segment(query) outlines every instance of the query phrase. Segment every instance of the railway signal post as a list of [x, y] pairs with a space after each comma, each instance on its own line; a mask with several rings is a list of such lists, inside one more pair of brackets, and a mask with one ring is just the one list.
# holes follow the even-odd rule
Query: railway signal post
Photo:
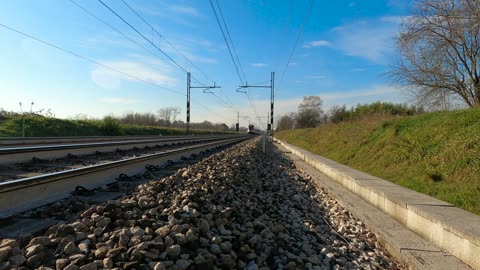
[[271, 92], [270, 109], [270, 123], [267, 128], [267, 133], [269, 133], [272, 137], [274, 132], [273, 133], [274, 105], [274, 88], [275, 72], [271, 72], [271, 76], [270, 85], [248, 85], [248, 82], [244, 85], [238, 86], [240, 87], [236, 90], [237, 92], [246, 93], [246, 91], [240, 89], [251, 88], [270, 88]]
[[216, 86], [214, 82], [214, 85], [212, 86], [192, 86], [191, 83], [191, 73], [189, 72], [187, 72], [187, 100], [186, 119], [186, 134], [189, 134], [190, 128], [190, 107], [191, 89], [194, 88], [199, 88], [204, 89], [203, 92], [205, 93], [209, 93], [209, 89], [220, 88], [222, 88], [220, 86]]

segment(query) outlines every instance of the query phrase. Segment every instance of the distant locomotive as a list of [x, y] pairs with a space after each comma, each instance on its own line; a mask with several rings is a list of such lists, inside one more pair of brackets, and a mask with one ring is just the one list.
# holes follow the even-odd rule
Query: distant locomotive
[[248, 125], [248, 134], [260, 134], [260, 132], [257, 128], [256, 130], [253, 124], [249, 124], [251, 125]]

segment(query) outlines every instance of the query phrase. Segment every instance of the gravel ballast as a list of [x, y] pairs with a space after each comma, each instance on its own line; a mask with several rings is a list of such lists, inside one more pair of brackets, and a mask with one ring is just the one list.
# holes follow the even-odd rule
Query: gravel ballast
[[260, 152], [259, 139], [245, 142], [213, 155], [168, 177], [139, 186], [137, 193], [104, 204], [92, 206], [81, 214], [81, 218], [71, 223], [53, 226], [41, 236], [35, 237], [21, 247], [18, 241], [3, 238], [0, 243], [0, 269], [156, 269], [380, 269], [403, 269], [379, 244], [375, 236], [367, 227], [322, 190], [315, 187], [308, 176], [298, 172], [290, 161], [278, 155], [267, 156]]

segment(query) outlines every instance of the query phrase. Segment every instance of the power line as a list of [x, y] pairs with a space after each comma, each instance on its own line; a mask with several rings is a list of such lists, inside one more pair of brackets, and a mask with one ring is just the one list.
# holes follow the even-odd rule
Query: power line
[[[71, 2], [84, 11], [99, 21], [124, 37], [137, 45], [142, 48], [146, 51], [157, 57], [159, 57], [159, 56], [133, 39], [129, 37], [119, 30], [108, 23], [91, 12], [73, 0], [70, 0], [70, 2]], [[225, 105], [231, 108], [231, 105], [226, 104], [223, 100], [221, 100]]]
[[[121, 16], [101, 0], [98, 0], [98, 1], [119, 18], [131, 28], [141, 36], [149, 43], [160, 51], [168, 58], [178, 67], [183, 71], [188, 73], [188, 71], [180, 65], [172, 58], [157, 46], [150, 40], [147, 38]], [[133, 12], [146, 24], [156, 33], [163, 39], [178, 52], [190, 63], [195, 67], [207, 77], [209, 76], [204, 73], [197, 67], [182, 53], [169, 41], [164, 37], [137, 12], [129, 5], [125, 1], [121, 0], [129, 9]], [[205, 86], [199, 80], [192, 76], [192, 79], [199, 83], [200, 85]], [[202, 105], [201, 106], [208, 110], [208, 108]]]
[[17, 33], [32, 39], [49, 46], [82, 59], [95, 64], [102, 67], [116, 72], [139, 81], [141, 81], [162, 89], [184, 96], [187, 96], [180, 92], [175, 91], [175, 90], [163, 87], [157, 84], [130, 74], [114, 68], [104, 64], [98, 62], [92, 59], [86, 57], [53, 44], [33, 36], [21, 31], [0, 23], [0, 26]]
[[96, 19], [108, 27], [124, 37], [130, 41], [134, 43], [145, 50], [146, 51], [155, 56], [160, 58], [161, 57], [157, 54], [153, 52], [138, 42], [128, 36], [122, 32], [94, 14], [79, 4], [73, 0], [68, 0], [78, 7]]
[[[223, 37], [228, 49], [232, 63], [233, 63], [235, 68], [241, 84], [243, 84], [243, 81], [247, 81], [244, 73], [239, 60], [230, 35], [220, 7], [217, 0], [215, 0], [217, 4], [221, 18], [224, 24], [225, 30], [223, 28], [216, 10], [212, 0], [209, 0], [210, 4], [215, 16], [216, 20], [221, 31]], [[255, 106], [247, 92], [247, 96], [248, 100], [253, 111], [256, 117], [258, 116], [257, 113]], [[234, 57], [232, 53], [232, 49], [233, 48], [236, 57]], [[242, 80], [242, 77], [240, 70], [242, 70], [243, 78]], [[231, 48], [228, 39], [230, 39], [230, 42], [232, 47]]]
[[294, 0], [291, 0], [288, 13], [286, 22], [284, 31], [286, 31], [286, 30], [288, 27], [290, 19], [292, 8], [293, 10], [293, 6]]
[[208, 79], [212, 81], [214, 81], [205, 73], [197, 66], [175, 46], [167, 39], [160, 33], [143, 17], [133, 8], [125, 1], [123, 0], [121, 0], [131, 11], [147, 25], [157, 34], [164, 40], [172, 47], [181, 55], [195, 68], [201, 73]]
[[[161, 58], [159, 55], [153, 52], [138, 42], [126, 35], [122, 32], [97, 16], [79, 4], [73, 0], [70, 0], [70, 3], [71, 2], [84, 11], [93, 17], [107, 26], [127, 39], [142, 48], [146, 51], [155, 56]], [[204, 85], [196, 79], [197, 78], [193, 78], [196, 82], [202, 85]]]
[[234, 112], [238, 112], [238, 110], [236, 110], [233, 106], [229, 104], [220, 97], [213, 92], [211, 93], [222, 103], [227, 107], [231, 109]]
[[256, 117], [258, 117], [257, 111], [255, 106], [249, 94], [247, 93], [249, 92], [245, 92], [246, 95], [252, 109], [253, 109], [255, 116]]
[[220, 13], [220, 17], [222, 21], [225, 28], [225, 30], [227, 34], [227, 36], [232, 46], [233, 52], [234, 52], [237, 63], [245, 81], [247, 81], [246, 77], [244, 72], [240, 61], [239, 60], [238, 55], [235, 48], [234, 44], [228, 29], [226, 22], [224, 18], [223, 13], [220, 6], [218, 2], [218, 0], [215, 0], [218, 7], [219, 13]]
[[242, 77], [240, 74], [239, 69], [236, 62], [234, 57], [225, 33], [220, 22], [217, 12], [212, 1], [213, 0], [209, 0], [210, 4], [215, 16], [219, 27], [221, 31], [223, 37], [226, 44], [232, 61], [234, 65], [238, 76], [240, 80], [240, 83], [243, 83]]
[[187, 72], [188, 72], [184, 67], [179, 64], [170, 56], [160, 48], [156, 45], [149, 39], [146, 37], [138, 30], [116, 12], [109, 6], [101, 0], [96, 0], [98, 1], [111, 12], [117, 17], [123, 21], [126, 24], [133, 30], [148, 42], [158, 50], [166, 57], [178, 68], [186, 73]]
[[[291, 0], [289, 8], [285, 25], [282, 32], [281, 32], [279, 40], [279, 44], [278, 48], [280, 49], [283, 48], [283, 44], [285, 44], [286, 40], [286, 32], [287, 32], [290, 21], [291, 13], [293, 9], [294, 0]], [[280, 59], [282, 57], [277, 57], [275, 61], [274, 67], [276, 67], [279, 65]], [[282, 51], [281, 50], [279, 54], [281, 54]]]
[[[21, 31], [0, 23], [0, 26], [11, 31], [16, 32], [16, 33], [37, 41], [51, 47], [84, 60], [90, 62], [107, 69], [118, 73], [136, 80], [149, 84], [161, 89], [174, 93], [179, 95], [186, 96], [186, 95], [180, 92], [161, 86], [157, 84], [122, 71], [101, 63], [89, 58], [63, 48], [57, 45], [53, 44], [31, 35]], [[199, 102], [193, 101], [207, 111], [212, 112], [208, 107]], [[226, 120], [223, 116], [222, 118]]]
[[305, 25], [309, 15], [313, 6], [314, 0], [310, 0], [310, 3], [307, 11], [300, 29], [293, 47], [288, 59], [287, 63], [283, 71], [281, 78], [280, 83], [283, 81], [284, 77], [290, 63], [292, 57], [295, 51], [299, 41]]

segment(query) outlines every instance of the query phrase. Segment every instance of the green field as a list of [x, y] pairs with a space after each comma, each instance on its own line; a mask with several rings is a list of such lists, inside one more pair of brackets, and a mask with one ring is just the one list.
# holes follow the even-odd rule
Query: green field
[[416, 191], [427, 194], [476, 214], [480, 214], [480, 109], [469, 109], [449, 112], [436, 112], [413, 116], [392, 118], [372, 117], [336, 124], [326, 124], [317, 128], [292, 130], [277, 132], [276, 137], [285, 141], [359, 170], [372, 174]]
[[[100, 136], [135, 135], [185, 135], [185, 129], [181, 128], [173, 128], [153, 126], [128, 125], [122, 124], [118, 121], [107, 118], [104, 120], [75, 120], [61, 119], [49, 117], [37, 116], [26, 116], [23, 118], [19, 115], [14, 116], [0, 116], [0, 137], [21, 137], [23, 121], [25, 121], [25, 137], [44, 137], [67, 136]], [[190, 130], [194, 134], [213, 134], [222, 132], [209, 130]]]

